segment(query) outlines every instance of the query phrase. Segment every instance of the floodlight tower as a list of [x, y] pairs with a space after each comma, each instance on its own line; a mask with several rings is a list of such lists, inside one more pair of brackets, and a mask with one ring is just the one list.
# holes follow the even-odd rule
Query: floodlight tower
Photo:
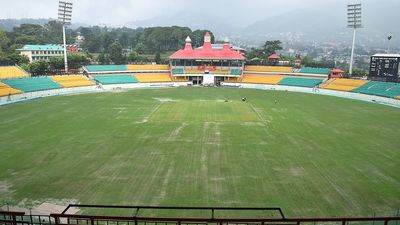
[[64, 1], [60, 0], [59, 3], [58, 14], [58, 18], [59, 22], [61, 22], [63, 26], [63, 37], [64, 53], [65, 73], [68, 73], [68, 66], [67, 55], [66, 36], [66, 26], [71, 25], [72, 13], [72, 9], [73, 3], [71, 2]]
[[358, 28], [362, 28], [362, 19], [361, 21], [362, 15], [362, 7], [361, 3], [357, 3], [359, 4], [351, 4], [347, 5], [347, 16], [348, 28], [352, 28], [353, 30], [353, 37], [351, 53], [350, 66], [349, 70], [349, 74], [352, 75], [353, 67], [354, 56], [354, 52], [356, 37], [356, 31]]

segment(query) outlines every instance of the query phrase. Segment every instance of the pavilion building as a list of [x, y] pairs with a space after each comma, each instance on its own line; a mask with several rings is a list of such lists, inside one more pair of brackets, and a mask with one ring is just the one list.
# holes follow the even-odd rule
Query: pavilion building
[[222, 48], [213, 48], [211, 42], [211, 37], [208, 32], [205, 34], [203, 47], [199, 49], [193, 49], [190, 37], [187, 37], [185, 41], [186, 43], [184, 49], [179, 50], [169, 57], [170, 61], [171, 75], [173, 80], [180, 80], [184, 79], [192, 82], [193, 85], [218, 85], [221, 83], [219, 82], [240, 80], [243, 74], [245, 58], [239, 51], [232, 49], [227, 38], [224, 42]]

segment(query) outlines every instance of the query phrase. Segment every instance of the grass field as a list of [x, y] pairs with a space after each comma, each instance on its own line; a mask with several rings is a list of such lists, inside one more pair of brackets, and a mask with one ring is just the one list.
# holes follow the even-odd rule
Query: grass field
[[[206, 206], [282, 207], [288, 216], [332, 216], [384, 214], [400, 207], [400, 110], [375, 104], [332, 97], [285, 92], [238, 89], [208, 88], [178, 88], [170, 89], [136, 90], [120, 93], [108, 93], [53, 97], [6, 106], [0, 108], [0, 204], [32, 204], [45, 201], [72, 200], [87, 204]], [[249, 100], [246, 104], [239, 99], [245, 95]]]

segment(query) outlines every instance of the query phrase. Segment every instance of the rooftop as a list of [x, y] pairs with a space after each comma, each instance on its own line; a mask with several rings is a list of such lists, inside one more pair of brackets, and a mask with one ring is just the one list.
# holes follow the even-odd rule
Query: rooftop
[[240, 60], [244, 60], [245, 58], [239, 51], [233, 50], [228, 42], [223, 44], [221, 49], [214, 49], [211, 43], [211, 35], [207, 32], [204, 38], [204, 43], [202, 48], [198, 49], [193, 49], [191, 43], [190, 38], [186, 38], [186, 43], [184, 49], [179, 50], [171, 55], [169, 59], [208, 59], [206, 60], [213, 59], [221, 59]]
[[376, 57], [399, 57], [400, 59], [400, 54], [376, 54], [372, 56]]
[[26, 45], [22, 48], [16, 50], [23, 51], [36, 51], [45, 50], [62, 51], [63, 49], [64, 48], [60, 45], [52, 44], [49, 44], [45, 45]]

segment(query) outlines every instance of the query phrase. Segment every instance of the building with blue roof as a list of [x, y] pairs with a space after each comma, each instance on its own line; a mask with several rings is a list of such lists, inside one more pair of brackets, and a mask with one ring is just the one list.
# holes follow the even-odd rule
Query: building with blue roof
[[19, 51], [21, 55], [25, 55], [29, 58], [30, 62], [41, 60], [43, 60], [47, 61], [52, 57], [63, 56], [63, 47], [60, 45], [51, 44], [47, 44], [45, 45], [26, 45], [22, 48], [21, 49], [17, 49], [17, 51]]

